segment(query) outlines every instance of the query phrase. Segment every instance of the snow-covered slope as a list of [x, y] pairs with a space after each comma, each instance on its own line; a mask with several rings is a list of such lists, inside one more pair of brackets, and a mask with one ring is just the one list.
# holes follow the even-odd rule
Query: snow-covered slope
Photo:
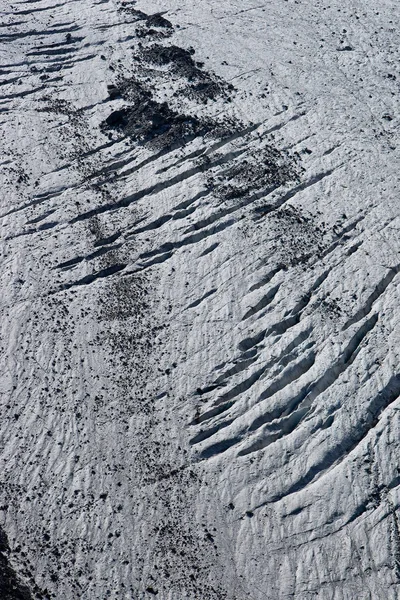
[[0, 470], [0, 591], [3, 599], [166, 600], [394, 600], [400, 597], [399, 447], [400, 347], [398, 316], [399, 290], [399, 9], [396, 1], [282, 0], [125, 1], [121, 0], [0, 0], [1, 239]]

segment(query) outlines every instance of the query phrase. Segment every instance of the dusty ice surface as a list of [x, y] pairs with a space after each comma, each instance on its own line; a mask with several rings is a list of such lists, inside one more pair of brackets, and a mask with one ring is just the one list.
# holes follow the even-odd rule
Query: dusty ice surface
[[399, 11], [397, 2], [283, 0], [189, 1], [0, 0], [1, 237], [0, 472], [1, 543], [0, 592], [6, 598], [212, 600], [355, 600], [394, 600], [400, 597], [399, 448], [399, 150]]

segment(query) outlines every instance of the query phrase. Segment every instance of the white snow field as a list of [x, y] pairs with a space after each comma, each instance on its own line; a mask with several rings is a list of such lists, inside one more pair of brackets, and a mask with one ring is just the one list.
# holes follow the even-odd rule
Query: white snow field
[[0, 477], [0, 600], [400, 600], [400, 323], [400, 210], [399, 199], [400, 9], [397, 0], [137, 0], [0, 0], [1, 242]]

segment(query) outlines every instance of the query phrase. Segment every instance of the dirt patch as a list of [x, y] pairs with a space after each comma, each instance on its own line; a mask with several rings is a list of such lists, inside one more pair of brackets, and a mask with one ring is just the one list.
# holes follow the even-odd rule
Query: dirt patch
[[310, 259], [321, 254], [325, 249], [327, 244], [326, 235], [326, 231], [316, 223], [314, 218], [310, 215], [305, 214], [295, 207], [290, 205], [271, 214], [269, 219], [271, 227], [277, 232], [275, 253], [282, 258], [282, 262], [288, 267], [307, 263]]
[[195, 50], [192, 47], [187, 50], [174, 45], [168, 46], [164, 46], [160, 44], [155, 44], [142, 50], [139, 57], [141, 61], [162, 68], [166, 67], [168, 71], [179, 77], [185, 79], [185, 88], [175, 93], [177, 95], [182, 94], [194, 100], [198, 100], [202, 102], [207, 102], [210, 100], [214, 100], [219, 96], [229, 97], [234, 90], [233, 85], [222, 80], [212, 73], [207, 72], [203, 68], [203, 63], [194, 59]]
[[200, 119], [195, 116], [179, 113], [170, 107], [167, 102], [159, 102], [154, 99], [151, 92], [139, 81], [133, 78], [128, 80], [122, 80], [116, 85], [109, 86], [109, 92], [112, 97], [120, 97], [126, 100], [130, 104], [112, 112], [102, 123], [101, 127], [104, 132], [114, 132], [128, 136], [137, 143], [150, 146], [156, 149], [180, 146], [193, 137], [209, 133], [220, 136], [231, 131], [232, 123], [217, 123], [209, 119]]
[[[15, 572], [11, 566], [9, 560], [10, 550], [6, 534], [0, 529], [0, 596], [2, 600], [33, 600], [34, 597], [28, 588], [19, 581]], [[48, 594], [42, 591], [34, 584], [34, 588], [35, 597], [43, 599], [49, 598]]]
[[154, 147], [169, 147], [182, 144], [190, 138], [207, 132], [207, 126], [195, 117], [177, 113], [169, 108], [167, 103], [158, 103], [153, 100], [149, 100], [143, 103], [113, 111], [101, 126], [105, 130], [115, 130], [129, 136], [136, 142]]
[[298, 181], [299, 173], [299, 167], [288, 154], [271, 146], [267, 146], [263, 150], [250, 152], [232, 162], [222, 174], [208, 177], [208, 187], [217, 195], [225, 200], [233, 200], [249, 196], [262, 190], [274, 189], [290, 181]]
[[158, 66], [169, 66], [174, 73], [186, 78], [191, 79], [201, 78], [203, 74], [199, 67], [195, 62], [193, 58], [195, 51], [191, 47], [188, 51], [175, 45], [169, 46], [164, 46], [159, 44], [155, 44], [141, 51], [141, 58], [147, 62], [151, 63]]
[[155, 32], [154, 28], [158, 29], [158, 33], [165, 37], [172, 34], [173, 30], [173, 26], [171, 22], [163, 16], [163, 13], [156, 13], [149, 15], [135, 8], [133, 3], [122, 1], [118, 10], [127, 15], [133, 17], [133, 20], [140, 23], [138, 32], [140, 37], [150, 33], [150, 29]]
[[161, 13], [155, 13], [155, 14], [147, 16], [146, 20], [146, 24], [150, 27], [155, 27], [165, 29], [172, 29], [173, 27], [171, 22], [165, 18], [163, 17]]

